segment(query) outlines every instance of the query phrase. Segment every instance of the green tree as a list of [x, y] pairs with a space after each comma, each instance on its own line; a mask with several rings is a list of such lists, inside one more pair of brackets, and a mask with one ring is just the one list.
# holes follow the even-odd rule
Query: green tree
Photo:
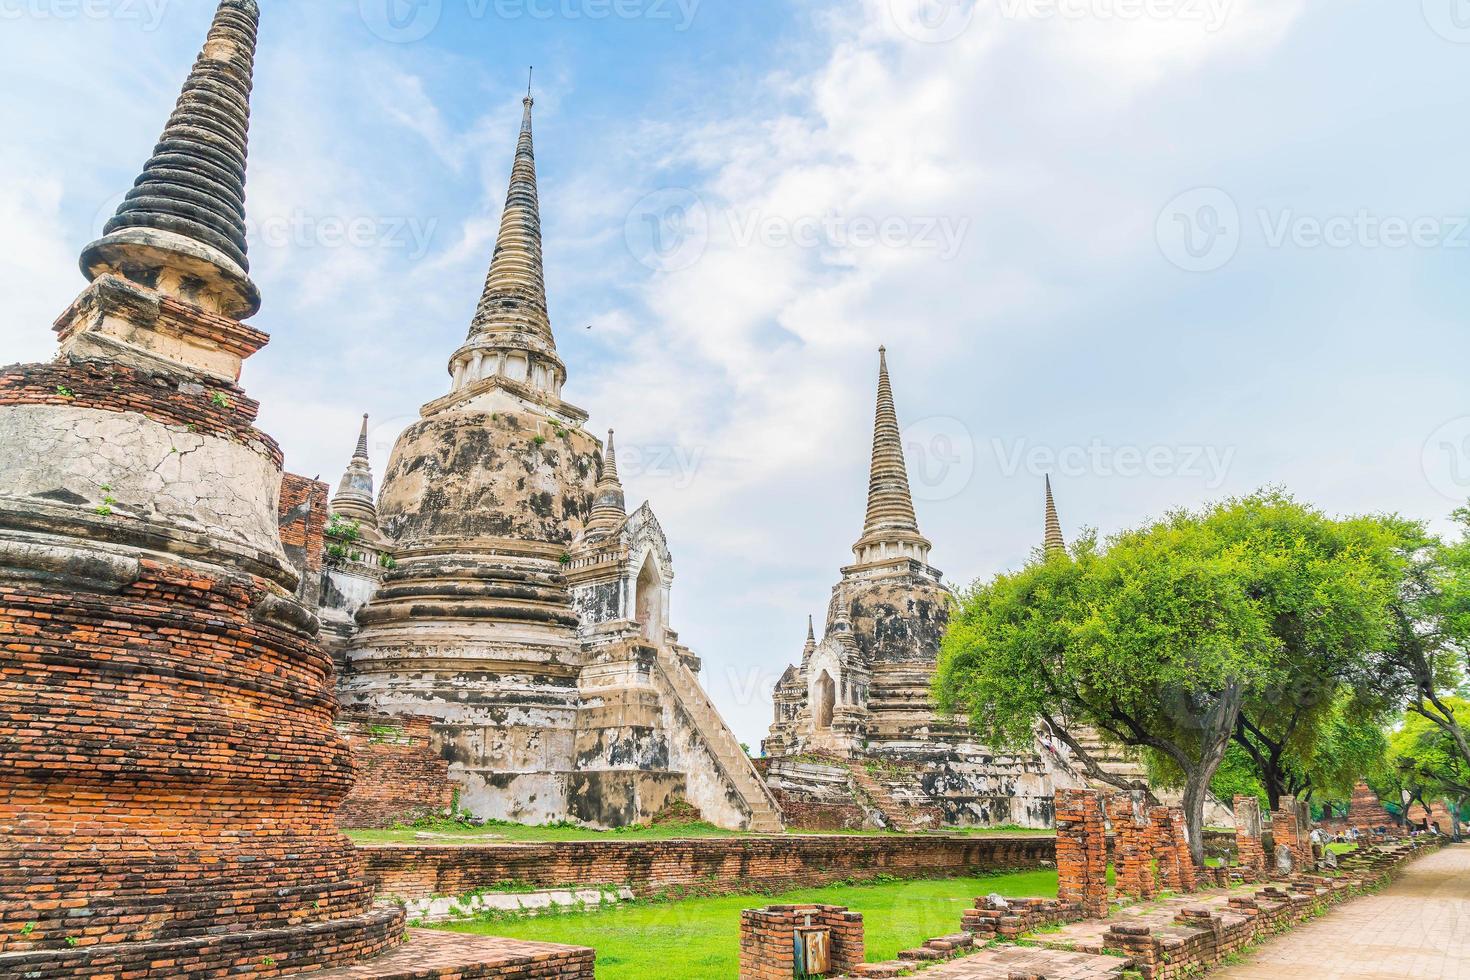
[[1208, 789], [1232, 739], [1243, 699], [1268, 680], [1279, 644], [1247, 590], [1253, 558], [1243, 546], [1225, 546], [1203, 516], [1180, 511], [1151, 526], [1117, 535], [1101, 549], [1091, 537], [1076, 542], [1070, 555], [1055, 554], [1020, 571], [974, 586], [962, 596], [943, 645], [935, 685], [936, 697], [943, 710], [967, 713], [974, 728], [991, 744], [1016, 748], [1032, 745], [1036, 729], [1043, 726], [1065, 741], [1090, 774], [1113, 782], [1072, 734], [1077, 725], [1092, 727], [1118, 743], [1143, 749], [1152, 763], [1172, 767], [1182, 781], [1186, 817], [1195, 861], [1203, 862], [1202, 822]]
[[[1407, 712], [1439, 728], [1463, 762], [1470, 766], [1470, 727], [1454, 708], [1454, 693], [1464, 688], [1467, 672], [1467, 654], [1470, 650], [1470, 533], [1451, 545], [1428, 533], [1422, 524], [1397, 518], [1383, 518], [1383, 524], [1397, 536], [1404, 569], [1393, 610], [1393, 635], [1380, 660], [1377, 681], [1385, 690], [1393, 690], [1406, 706]], [[1461, 509], [1454, 514], [1463, 531], [1470, 531], [1470, 509]]]
[[[1428, 811], [1433, 802], [1442, 801], [1449, 803], [1458, 829], [1459, 813], [1470, 798], [1470, 767], [1452, 735], [1441, 725], [1420, 713], [1411, 713], [1406, 718], [1403, 727], [1390, 737], [1390, 761], [1399, 785], [1411, 801], [1419, 803]], [[1446, 696], [1441, 701], [1462, 730], [1470, 727], [1470, 702], [1456, 696]]]
[[[1398, 538], [1374, 520], [1335, 521], [1277, 491], [1266, 491], [1198, 512], [1175, 512], [1164, 521], [1111, 538], [1104, 547], [1085, 537], [1067, 555], [1053, 554], [1021, 571], [973, 587], [962, 596], [944, 645], [935, 684], [937, 700], [950, 711], [965, 711], [985, 738], [1010, 748], [1027, 744], [1038, 725], [1061, 737], [1091, 776], [1113, 783], [1073, 734], [1078, 725], [1094, 728], [1113, 741], [1144, 750], [1150, 771], [1164, 784], [1180, 786], [1196, 860], [1202, 859], [1201, 827], [1205, 800], [1232, 743], [1245, 754], [1272, 806], [1288, 791], [1334, 790], [1372, 766], [1376, 726], [1392, 699], [1375, 686], [1377, 655], [1393, 632], [1391, 610], [1402, 569]], [[1237, 758], [1225, 781], [1245, 786]]]
[[1375, 657], [1392, 635], [1391, 607], [1403, 571], [1398, 537], [1376, 519], [1333, 519], [1279, 491], [1268, 491], [1218, 508], [1205, 519], [1224, 547], [1238, 548], [1249, 557], [1247, 591], [1279, 643], [1267, 683], [1247, 695], [1233, 737], [1255, 764], [1271, 810], [1288, 794], [1309, 799], [1315, 791], [1335, 789], [1345, 775], [1333, 765], [1354, 764], [1354, 747], [1367, 751], [1362, 772], [1348, 773], [1349, 788], [1383, 752], [1380, 727], [1396, 706], [1393, 693], [1376, 683]]

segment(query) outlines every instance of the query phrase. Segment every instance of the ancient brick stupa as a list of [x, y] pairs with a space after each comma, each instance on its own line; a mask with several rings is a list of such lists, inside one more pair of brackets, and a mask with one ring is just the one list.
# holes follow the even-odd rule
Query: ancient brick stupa
[[314, 639], [315, 619], [294, 600], [296, 577], [286, 561], [276, 528], [282, 457], [276, 443], [252, 426], [257, 407], [238, 385], [242, 361], [267, 343], [267, 335], [241, 321], [259, 310], [260, 297], [248, 274], [244, 220], [247, 131], [258, 13], [254, 0], [224, 0], [152, 159], [99, 240], [84, 250], [81, 265], [91, 283], [55, 325], [62, 344], [56, 361], [0, 371], [0, 633], [4, 638], [0, 710], [0, 976], [126, 975], [164, 960], [174, 973], [271, 971], [349, 962], [400, 943], [402, 913], [374, 908], [351, 844], [334, 831], [333, 814], [351, 779], [345, 749], [333, 731], [327, 660]]
[[527, 95], [497, 244], [467, 338], [449, 360], [450, 392], [428, 404], [395, 445], [377, 504], [377, 518], [391, 562], [348, 637], [340, 697], [356, 710], [433, 719], [434, 747], [450, 763], [461, 806], [482, 817], [541, 823], [569, 819], [604, 828], [645, 821], [672, 803], [690, 802], [717, 824], [748, 829], [780, 829], [779, 816], [753, 766], [696, 681], [699, 662], [668, 626], [673, 564], [663, 532], [647, 504], [628, 515], [610, 438], [606, 451], [584, 427], [589, 415], [561, 397], [568, 373], [557, 351], [547, 304], [533, 135], [533, 99]]
[[[61, 349], [53, 362], [0, 368], [0, 779], [0, 977], [272, 976], [357, 963], [382, 952], [361, 975], [403, 975], [403, 912], [375, 904], [354, 847], [335, 830], [334, 815], [352, 777], [346, 747], [333, 730], [328, 658], [316, 641], [317, 621], [296, 599], [297, 582], [276, 529], [283, 454], [253, 423], [257, 407], [238, 385], [243, 360], [267, 344], [267, 335], [242, 322], [260, 309], [260, 295], [249, 277], [244, 212], [249, 103], [259, 14], [255, 0], [224, 0], [156, 150], [101, 239], [83, 250], [82, 267], [90, 284], [56, 322]], [[487, 976], [480, 940], [426, 958], [448, 941], [429, 936], [409, 958], [476, 967], [454, 975]], [[591, 978], [591, 953], [556, 952], [574, 965], [561, 975]]]
[[[776, 687], [776, 718], [764, 747], [774, 761], [768, 779], [778, 795], [812, 813], [826, 805], [836, 812], [869, 809], [868, 822], [903, 827], [998, 823], [1049, 824], [1054, 786], [1048, 766], [1038, 758], [999, 755], [973, 742], [963, 723], [936, 715], [929, 692], [949, 611], [950, 593], [930, 561], [931, 543], [919, 532], [885, 349], [880, 360], [867, 509], [861, 537], [853, 547], [855, 562], [842, 570], [829, 605], [825, 637], [819, 642], [810, 630], [800, 664], [790, 666]], [[825, 754], [838, 762], [837, 767], [811, 763], [812, 754]]]

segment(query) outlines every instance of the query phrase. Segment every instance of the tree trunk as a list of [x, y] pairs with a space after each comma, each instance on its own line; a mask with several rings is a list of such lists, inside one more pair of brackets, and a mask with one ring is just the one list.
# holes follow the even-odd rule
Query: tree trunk
[[1237, 683], [1226, 684], [1213, 708], [1201, 721], [1200, 757], [1198, 763], [1187, 770], [1183, 802], [1191, 856], [1197, 867], [1205, 867], [1203, 832], [1203, 810], [1212, 781], [1224, 759], [1240, 718], [1243, 692]]

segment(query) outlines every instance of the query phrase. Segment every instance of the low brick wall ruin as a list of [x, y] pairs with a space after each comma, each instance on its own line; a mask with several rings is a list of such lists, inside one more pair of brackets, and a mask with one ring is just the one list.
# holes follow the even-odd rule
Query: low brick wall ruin
[[338, 826], [355, 829], [381, 828], [410, 823], [421, 818], [446, 816], [454, 801], [448, 763], [433, 750], [430, 740], [432, 718], [348, 713], [337, 716], [335, 726], [351, 748], [355, 777], [352, 789], [338, 812]]
[[1081, 921], [1086, 917], [1081, 903], [1040, 898], [1000, 899], [988, 897], [977, 899], [973, 909], [966, 910], [962, 918], [962, 931], [975, 935], [977, 942], [982, 943], [997, 939], [1009, 941], [1047, 927]]
[[825, 933], [830, 965], [820, 976], [840, 976], [858, 968], [866, 960], [863, 916], [844, 907], [820, 905], [784, 905], [743, 911], [741, 916], [739, 980], [791, 980], [795, 972], [796, 933], [798, 929], [812, 929]]
[[465, 846], [383, 845], [360, 847], [368, 879], [380, 895], [409, 900], [439, 895], [455, 896], [510, 881], [541, 889], [625, 884], [642, 898], [680, 889], [713, 894], [823, 884], [888, 876], [911, 879], [953, 877], [1003, 870], [1034, 869], [1054, 860], [1054, 844], [1051, 838], [887, 837], [790, 836], [649, 841], [599, 841]]

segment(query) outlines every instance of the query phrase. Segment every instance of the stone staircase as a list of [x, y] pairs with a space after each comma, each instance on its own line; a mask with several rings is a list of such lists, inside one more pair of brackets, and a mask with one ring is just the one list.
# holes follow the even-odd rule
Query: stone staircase
[[660, 646], [657, 650], [657, 660], [661, 673], [686, 716], [699, 734], [708, 750], [714, 757], [726, 781], [742, 798], [749, 815], [748, 831], [763, 833], [783, 833], [785, 829], [778, 804], [733, 732], [727, 725], [693, 673], [669, 646]]
[[932, 817], [917, 811], [899, 802], [882, 782], [869, 773], [862, 761], [852, 763], [841, 763], [849, 772], [854, 783], [880, 813], [890, 829], [908, 832], [915, 832], [934, 829]]

